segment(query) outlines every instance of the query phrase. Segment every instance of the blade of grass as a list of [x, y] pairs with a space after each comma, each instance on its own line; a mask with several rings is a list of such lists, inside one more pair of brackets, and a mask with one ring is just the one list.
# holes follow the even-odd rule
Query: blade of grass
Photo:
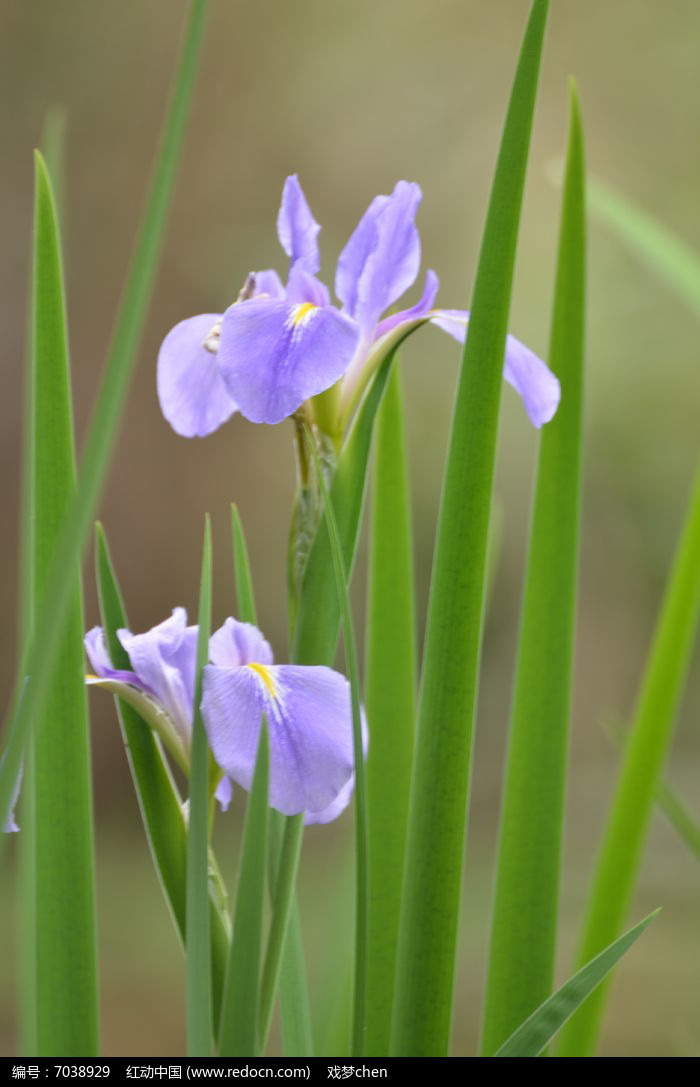
[[[115, 697], [116, 706], [135, 789], [154, 865], [181, 942], [185, 946], [187, 832], [181, 797], [174, 782], [158, 739], [150, 727], [128, 703]], [[129, 624], [103, 528], [99, 523], [96, 527], [95, 548], [96, 572], [101, 615], [110, 658], [115, 668], [130, 669], [129, 659], [117, 636], [117, 629], [128, 628]], [[216, 1022], [220, 1012], [222, 992], [229, 947], [229, 921], [214, 890], [210, 894], [213, 1010]]]
[[[76, 556], [62, 571], [68, 586], [68, 605], [61, 629], [61, 644], [47, 680], [47, 697], [41, 714], [35, 721], [31, 757], [33, 803], [37, 1050], [35, 1055], [56, 1057], [97, 1056], [99, 1050], [96, 965], [95, 906], [89, 742], [83, 662], [82, 592]], [[63, 279], [57, 217], [49, 178], [42, 158], [37, 152], [33, 308], [33, 454], [31, 460], [30, 506], [33, 517], [33, 583], [34, 623], [39, 621], [58, 532], [75, 486], [75, 463]]]
[[610, 973], [619, 960], [661, 911], [657, 910], [627, 932], [589, 962], [531, 1014], [502, 1045], [494, 1055], [498, 1057], [536, 1057], [542, 1053], [558, 1031], [588, 996]]
[[[656, 800], [659, 807], [666, 816], [668, 820], [691, 852], [700, 860], [700, 826], [688, 810], [684, 802], [670, 784], [665, 781], [659, 781], [656, 792]], [[625, 728], [621, 722], [613, 719], [609, 719], [604, 722], [603, 729], [610, 740], [619, 751], [624, 747], [625, 739]]]
[[[193, 0], [178, 72], [144, 216], [97, 401], [83, 452], [77, 490], [69, 503], [55, 545], [51, 567], [46, 577], [43, 603], [35, 623], [29, 651], [20, 665], [7, 733], [5, 758], [0, 769], [0, 823], [5, 820], [22, 759], [30, 722], [39, 715], [49, 683], [71, 597], [72, 581], [64, 575], [80, 558], [110, 460], [154, 278], [196, 70], [208, 0]], [[18, 695], [28, 675], [30, 679], [19, 710]], [[4, 840], [0, 837], [0, 853]]]
[[[646, 667], [643, 675], [632, 727], [628, 735], [611, 810], [606, 824], [589, 895], [577, 961], [584, 963], [619, 934], [631, 900], [655, 795], [672, 738], [677, 711], [685, 683], [700, 612], [700, 471], [699, 467], [675, 561], [670, 574]], [[595, 1051], [608, 989], [604, 984], [579, 1010], [561, 1034], [559, 1053], [568, 1056], [586, 1056]]]
[[477, 692], [485, 580], [485, 565], [505, 343], [515, 253], [547, 6], [546, 0], [535, 0], [530, 14], [508, 109], [476, 276], [470, 322], [454, 412], [436, 544], [424, 654], [399, 937], [392, 1043], [393, 1055], [447, 1055], [449, 1045], [457, 925], [471, 755], [471, 739]]
[[246, 814], [231, 946], [224, 989], [218, 1050], [220, 1057], [244, 1059], [258, 1056], [257, 1033], [257, 1019], [260, 973], [267, 844], [269, 775], [269, 741], [266, 721], [263, 717], [251, 790]]
[[338, 527], [316, 448], [311, 434], [307, 431], [307, 441], [314, 463], [327, 526], [335, 575], [337, 596], [341, 614], [348, 676], [351, 692], [355, 786], [356, 890], [355, 970], [354, 975], [352, 1039], [351, 1055], [356, 1058], [363, 1056], [366, 1030], [367, 943], [368, 897], [367, 809], [367, 794], [361, 721], [359, 669], [353, 621], [348, 589], [348, 579]]
[[187, 1057], [206, 1058], [212, 1055], [213, 1029], [211, 943], [210, 935], [208, 842], [209, 838], [209, 748], [200, 709], [203, 670], [208, 660], [208, 650], [211, 626], [212, 562], [210, 518], [206, 514], [199, 603], [197, 649], [189, 790], [189, 806], [187, 844], [186, 919]]
[[394, 365], [377, 421], [370, 543], [369, 600], [367, 629], [366, 708], [371, 739], [367, 762], [369, 887], [366, 1056], [384, 1057], [389, 1050], [399, 917], [415, 721], [416, 687], [416, 645], [411, 522], [401, 384], [398, 365]]
[[578, 101], [573, 84], [571, 89], [569, 141], [564, 185], [549, 364], [560, 380], [563, 396], [556, 417], [543, 430], [540, 446], [521, 623], [499, 845], [481, 1055], [490, 1056], [552, 991], [556, 945], [560, 865], [568, 746], [579, 546], [582, 436], [585, 278], [585, 205], [583, 136]]
[[[20, 1053], [26, 1057], [38, 1052], [36, 1012], [37, 1007], [36, 929], [35, 907], [36, 895], [35, 871], [34, 790], [35, 772], [32, 746], [28, 744], [22, 788], [20, 824], [22, 829], [18, 852], [18, 990], [19, 994], [18, 1019]], [[33, 582], [35, 561], [34, 543], [34, 417], [33, 314], [33, 288], [30, 280], [28, 295], [23, 402], [22, 445], [22, 476], [20, 498], [19, 579], [19, 642], [22, 654], [26, 653], [34, 608]], [[65, 112], [54, 109], [47, 114], [42, 134], [41, 150], [53, 190], [58, 220], [62, 221], [65, 127]]]
[[700, 256], [684, 240], [680, 239], [654, 218], [609, 186], [593, 178], [588, 184], [589, 207], [618, 237], [677, 293], [696, 315], [700, 316]]
[[[295, 897], [292, 903], [288, 930], [284, 945], [279, 984], [280, 1013], [284, 1053], [289, 1059], [314, 1056], [311, 1019], [298, 904]], [[242, 523], [235, 503], [231, 508], [235, 579], [239, 620], [257, 625], [257, 616], [247, 548]], [[271, 896], [273, 900], [284, 831], [284, 818], [280, 812], [269, 810], [269, 876]]]

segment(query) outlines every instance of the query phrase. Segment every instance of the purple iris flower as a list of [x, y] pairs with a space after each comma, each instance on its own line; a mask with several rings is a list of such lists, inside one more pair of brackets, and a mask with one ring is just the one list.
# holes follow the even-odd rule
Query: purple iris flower
[[[314, 219], [295, 174], [285, 181], [277, 226], [280, 242], [291, 263], [285, 288], [274, 269], [252, 274], [238, 299], [222, 314], [203, 314], [178, 323], [165, 338], [158, 357], [158, 393], [163, 414], [175, 430], [186, 437], [204, 436], [214, 431], [237, 410], [253, 422], [277, 423], [296, 412], [304, 402], [339, 383], [337, 426], [346, 423], [372, 373], [397, 342], [423, 323], [432, 322], [463, 342], [469, 316], [466, 311], [433, 309], [439, 283], [435, 271], [428, 270], [422, 298], [412, 307], [382, 319], [382, 315], [414, 284], [420, 269], [420, 240], [414, 219], [422, 196], [419, 185], [399, 180], [392, 194], [374, 198], [340, 255], [336, 269], [335, 292], [343, 308], [333, 306], [328, 290], [316, 277], [320, 264], [317, 238], [320, 228]], [[511, 336], [507, 338], [504, 376], [521, 395], [532, 423], [538, 428], [553, 417], [560, 398], [559, 382], [541, 360]]]
[[[288, 815], [306, 811], [305, 823], [324, 823], [336, 818], [349, 803], [355, 785], [351, 704], [348, 680], [327, 667], [274, 666], [271, 647], [257, 628], [230, 618], [210, 637], [209, 664], [204, 669], [202, 714], [211, 749], [224, 775], [215, 793], [224, 811], [231, 800], [232, 781], [250, 789], [263, 713], [267, 716], [270, 740], [270, 805]], [[128, 655], [133, 670], [113, 669], [100, 626], [91, 629], [85, 637], [85, 649], [96, 675], [87, 677], [87, 683], [102, 686], [128, 701], [156, 731], [185, 773], [189, 768], [198, 627], [187, 625], [186, 610], [177, 607], [169, 618], [146, 633], [136, 635], [120, 629], [117, 636]]]
[[[94, 627], [86, 634], [84, 642], [87, 655], [96, 675], [87, 677], [87, 682], [108, 689], [130, 703], [161, 737], [168, 749], [185, 772], [189, 770], [198, 627], [188, 626], [185, 608], [175, 608], [171, 616], [148, 632], [135, 635], [125, 629], [119, 629], [117, 635], [130, 660], [132, 670], [114, 669], [106, 647], [102, 628]], [[218, 785], [216, 795], [224, 811], [228, 807], [232, 791], [230, 781], [225, 777]]]
[[[219, 765], [231, 779], [246, 789], [251, 787], [263, 712], [267, 719], [270, 742], [269, 805], [289, 816], [305, 812], [305, 823], [326, 823], [336, 818], [348, 804], [354, 787], [353, 732], [349, 681], [328, 667], [274, 665], [271, 648], [257, 627], [229, 618], [210, 639], [210, 663], [204, 669], [202, 713], [211, 748]], [[363, 731], [366, 744], [366, 725], [363, 718]]]

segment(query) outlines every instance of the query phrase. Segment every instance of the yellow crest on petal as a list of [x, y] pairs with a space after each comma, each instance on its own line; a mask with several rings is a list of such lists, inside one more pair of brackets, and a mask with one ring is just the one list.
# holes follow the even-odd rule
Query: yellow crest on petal
[[276, 700], [278, 696], [273, 680], [268, 667], [258, 663], [251, 663], [246, 665], [259, 676], [268, 690], [272, 698]]
[[311, 314], [317, 307], [312, 303], [306, 302], [298, 305], [293, 308], [291, 322], [293, 326], [296, 326], [307, 321], [311, 315]]

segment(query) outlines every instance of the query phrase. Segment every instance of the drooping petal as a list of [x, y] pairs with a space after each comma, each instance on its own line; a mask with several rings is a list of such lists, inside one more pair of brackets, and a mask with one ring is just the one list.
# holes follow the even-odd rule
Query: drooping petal
[[[520, 395], [532, 424], [538, 428], [552, 419], [558, 407], [561, 393], [559, 381], [542, 360], [512, 335], [507, 335], [504, 364], [504, 378]], [[430, 319], [432, 323], [446, 331], [461, 343], [465, 341], [469, 315], [467, 311], [447, 310], [437, 310]]]
[[420, 300], [413, 307], [396, 313], [382, 320], [377, 327], [374, 336], [375, 342], [399, 325], [428, 315], [432, 308], [439, 288], [439, 280], [436, 273], [432, 270], [428, 270], [423, 293]]
[[336, 801], [353, 772], [353, 755], [349, 684], [343, 676], [326, 667], [264, 666], [257, 665], [226, 669], [209, 664], [204, 671], [202, 713], [211, 748], [218, 763], [232, 779], [246, 789], [251, 787], [262, 715], [266, 713], [270, 740], [270, 805], [288, 816], [304, 811], [321, 813]]
[[215, 354], [203, 346], [204, 341], [222, 315], [204, 314], [180, 322], [167, 335], [160, 348], [157, 369], [157, 392], [163, 415], [177, 433], [185, 437], [203, 437], [211, 433], [230, 418], [237, 409], [221, 378]]
[[275, 299], [283, 299], [286, 292], [278, 274], [274, 269], [269, 269], [254, 273], [256, 282], [255, 291], [253, 297], [259, 298], [264, 296]]
[[213, 665], [225, 668], [234, 668], [253, 663], [268, 665], [273, 664], [273, 655], [271, 647], [262, 634], [254, 625], [228, 617], [224, 625], [211, 635], [209, 645], [209, 659]]
[[[347, 807], [350, 802], [355, 786], [355, 775], [354, 770], [351, 776], [334, 801], [320, 812], [306, 812], [304, 820], [304, 825], [326, 824], [336, 819]], [[364, 757], [366, 758], [368, 750], [369, 735], [365, 713], [361, 707], [361, 725]]]
[[223, 812], [227, 811], [233, 796], [233, 786], [231, 780], [228, 776], [224, 775], [217, 787], [215, 791], [215, 797], [219, 804]]
[[278, 423], [295, 412], [304, 400], [327, 389], [341, 377], [353, 356], [359, 333], [355, 322], [332, 307], [316, 306], [308, 301], [291, 306], [286, 302], [255, 299], [230, 306], [224, 316], [218, 355], [219, 368], [230, 395], [244, 416], [253, 422]]
[[[93, 670], [97, 677], [118, 680], [125, 683], [129, 683], [140, 688], [144, 687], [134, 671], [119, 669], [114, 669], [106, 647], [103, 628], [96, 626], [87, 632], [84, 638], [85, 651]], [[150, 695], [154, 693], [149, 688], [145, 688]]]
[[147, 685], [172, 719], [182, 739], [189, 745], [193, 708], [195, 664], [196, 660], [197, 626], [187, 626], [187, 617], [184, 608], [174, 608], [171, 617], [149, 631], [138, 635], [122, 629], [117, 632], [120, 641], [129, 656], [132, 667], [140, 680]]
[[277, 222], [278, 237], [284, 251], [290, 258], [291, 266], [300, 261], [312, 275], [319, 270], [320, 263], [317, 239], [320, 227], [313, 217], [296, 174], [288, 177], [285, 182]]
[[394, 303], [415, 281], [420, 267], [420, 241], [414, 218], [422, 196], [420, 187], [414, 183], [399, 181], [390, 197], [378, 197], [372, 202], [339, 258], [336, 276], [336, 292], [348, 313], [358, 321], [364, 333], [373, 330], [382, 313]]

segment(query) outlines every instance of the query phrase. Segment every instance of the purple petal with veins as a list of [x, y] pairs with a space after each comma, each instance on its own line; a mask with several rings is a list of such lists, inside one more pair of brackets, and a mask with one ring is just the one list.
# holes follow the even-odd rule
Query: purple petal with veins
[[287, 178], [284, 185], [280, 210], [278, 215], [277, 228], [280, 244], [290, 259], [292, 268], [299, 261], [312, 275], [318, 271], [320, 263], [317, 239], [320, 227], [312, 215], [296, 174]]
[[278, 423], [294, 413], [306, 399], [326, 390], [343, 375], [353, 357], [359, 334], [355, 323], [332, 307], [315, 305], [308, 301], [289, 306], [288, 302], [254, 299], [230, 307], [224, 315], [218, 354], [219, 369], [231, 397], [235, 400], [241, 413], [253, 422]]
[[[542, 360], [512, 335], [507, 335], [506, 340], [504, 364], [504, 378], [520, 395], [532, 424], [538, 428], [552, 419], [558, 407], [561, 393], [559, 381]], [[469, 315], [468, 311], [450, 310], [437, 310], [429, 320], [463, 344], [466, 338]]]
[[237, 410], [220, 376], [215, 354], [203, 346], [204, 341], [221, 318], [221, 314], [203, 314], [180, 322], [167, 335], [160, 348], [157, 370], [157, 392], [163, 415], [177, 433], [185, 437], [203, 437], [213, 432]]

